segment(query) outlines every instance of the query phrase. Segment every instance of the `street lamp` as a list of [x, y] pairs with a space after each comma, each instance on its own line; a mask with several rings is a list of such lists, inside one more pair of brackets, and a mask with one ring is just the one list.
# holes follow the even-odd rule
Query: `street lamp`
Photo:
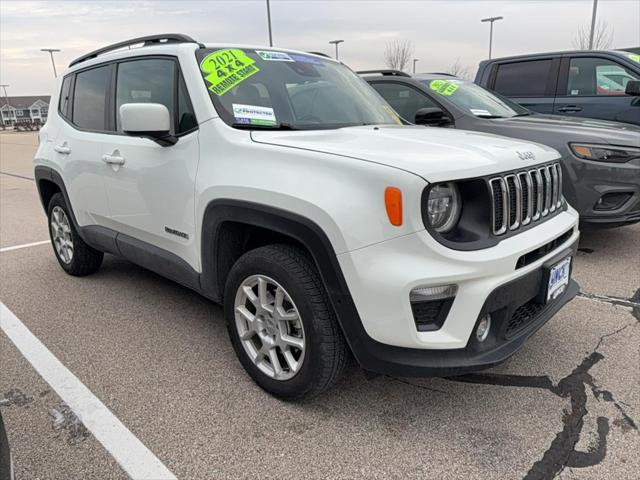
[[413, 59], [413, 74], [417, 73], [416, 72], [416, 62], [420, 60], [418, 59]]
[[336, 50], [335, 57], [337, 61], [338, 59], [338, 46], [339, 44], [344, 42], [344, 40], [333, 40], [328, 42], [331, 44], [335, 44], [335, 52]]
[[490, 29], [489, 50], [489, 59], [493, 58], [492, 57], [492, 43], [493, 27], [493, 23], [496, 21], [501, 20], [505, 17], [499, 16], [495, 16], [497, 17], [491, 17], [482, 19], [481, 22], [490, 22]]
[[271, 17], [270, 12], [270, 0], [266, 0], [267, 14], [268, 27], [269, 39], [269, 44], [271, 48], [273, 46], [272, 35]]
[[44, 52], [49, 52], [51, 59], [54, 73], [54, 77], [57, 77], [57, 74], [54, 60], [53, 53], [55, 52], [59, 52], [62, 50], [58, 49], [50, 49], [44, 48], [40, 50]]
[[594, 34], [596, 21], [597, 9], [597, 0], [593, 0], [592, 16], [589, 40], [589, 50], [593, 50]]

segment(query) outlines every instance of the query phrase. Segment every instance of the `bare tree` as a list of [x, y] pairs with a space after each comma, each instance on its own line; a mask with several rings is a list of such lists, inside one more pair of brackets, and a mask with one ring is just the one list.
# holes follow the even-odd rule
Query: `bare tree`
[[387, 67], [391, 69], [400, 70], [404, 70], [408, 65], [413, 54], [414, 50], [413, 43], [409, 40], [399, 40], [397, 39], [387, 42], [384, 53], [384, 60]]
[[[598, 21], [594, 30], [593, 46], [591, 47], [595, 50], [601, 50], [609, 48], [612, 45], [613, 33], [605, 21]], [[590, 25], [583, 25], [578, 28], [576, 35], [573, 41], [574, 48], [585, 50], [589, 49]]]
[[452, 65], [446, 69], [446, 73], [454, 75], [463, 79], [470, 80], [470, 68], [467, 66], [462, 64], [459, 56]]

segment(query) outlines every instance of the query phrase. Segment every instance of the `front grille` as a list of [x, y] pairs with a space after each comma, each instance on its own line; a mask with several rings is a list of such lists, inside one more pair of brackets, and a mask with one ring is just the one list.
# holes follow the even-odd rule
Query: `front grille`
[[489, 187], [492, 199], [492, 219], [493, 233], [498, 236], [544, 218], [562, 206], [562, 173], [559, 163], [543, 166], [543, 167], [492, 178], [489, 181]]
[[545, 306], [544, 304], [539, 303], [537, 299], [533, 299], [520, 306], [513, 312], [506, 329], [505, 335], [508, 339], [512, 335], [528, 325], [531, 321], [535, 319]]

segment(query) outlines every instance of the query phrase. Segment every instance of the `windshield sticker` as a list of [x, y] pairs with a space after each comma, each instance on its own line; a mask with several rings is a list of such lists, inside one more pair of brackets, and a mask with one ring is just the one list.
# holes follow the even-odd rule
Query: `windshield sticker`
[[243, 124], [258, 125], [269, 125], [267, 126], [277, 125], [275, 114], [273, 108], [240, 104], [232, 104], [233, 113], [236, 121]]
[[245, 54], [242, 50], [236, 49], [222, 49], [214, 52], [206, 56], [200, 64], [201, 70], [207, 74], [204, 78], [209, 84], [208, 89], [220, 97], [222, 95], [252, 75], [261, 70], [255, 65], [255, 61]]
[[470, 109], [471, 113], [476, 116], [492, 116], [492, 115], [488, 110], [482, 109]]
[[442, 95], [449, 96], [453, 95], [460, 86], [455, 83], [443, 80], [434, 80], [430, 82], [430, 89]]
[[263, 60], [268, 61], [279, 61], [292, 62], [294, 61], [287, 53], [274, 51], [266, 51], [256, 50], [256, 54], [258, 54]]
[[627, 54], [627, 57], [631, 60], [637, 63], [640, 63], [640, 55], [636, 54]]
[[310, 56], [303, 55], [297, 54], [289, 54], [290, 58], [294, 61], [304, 63], [308, 63], [316, 65], [324, 65], [323, 61], [318, 58]]

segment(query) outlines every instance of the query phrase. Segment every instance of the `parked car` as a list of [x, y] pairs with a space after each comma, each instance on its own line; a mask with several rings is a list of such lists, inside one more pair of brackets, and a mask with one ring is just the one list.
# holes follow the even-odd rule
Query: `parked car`
[[371, 71], [364, 77], [404, 119], [412, 123], [492, 133], [546, 144], [559, 151], [562, 156], [563, 186], [565, 198], [580, 213], [582, 225], [588, 227], [625, 225], [640, 221], [640, 126], [621, 123], [534, 113], [502, 96], [491, 92], [473, 83], [443, 74], [424, 74], [411, 76], [398, 71]]
[[[98, 270], [106, 253], [119, 255], [222, 303], [232, 345], [246, 371], [264, 390], [291, 400], [317, 394], [336, 382], [350, 352], [366, 370], [393, 375], [451, 375], [489, 367], [506, 359], [578, 292], [570, 273], [578, 238], [578, 214], [562, 197], [558, 151], [549, 147], [487, 134], [404, 126], [391, 107], [347, 66], [322, 56], [282, 49], [199, 43], [181, 34], [132, 39], [77, 58], [59, 78], [35, 158], [35, 180], [48, 218], [54, 254], [65, 273], [82, 277]], [[516, 188], [522, 178], [531, 189]]]
[[640, 124], [640, 54], [627, 51], [596, 51], [581, 50], [573, 51], [527, 55], [499, 58], [482, 61], [476, 74], [475, 83], [501, 94], [531, 110], [543, 113], [551, 113]]
[[0, 414], [0, 479], [5, 480], [13, 480], [14, 476], [12, 458], [8, 441], [8, 439], [1, 413]]

